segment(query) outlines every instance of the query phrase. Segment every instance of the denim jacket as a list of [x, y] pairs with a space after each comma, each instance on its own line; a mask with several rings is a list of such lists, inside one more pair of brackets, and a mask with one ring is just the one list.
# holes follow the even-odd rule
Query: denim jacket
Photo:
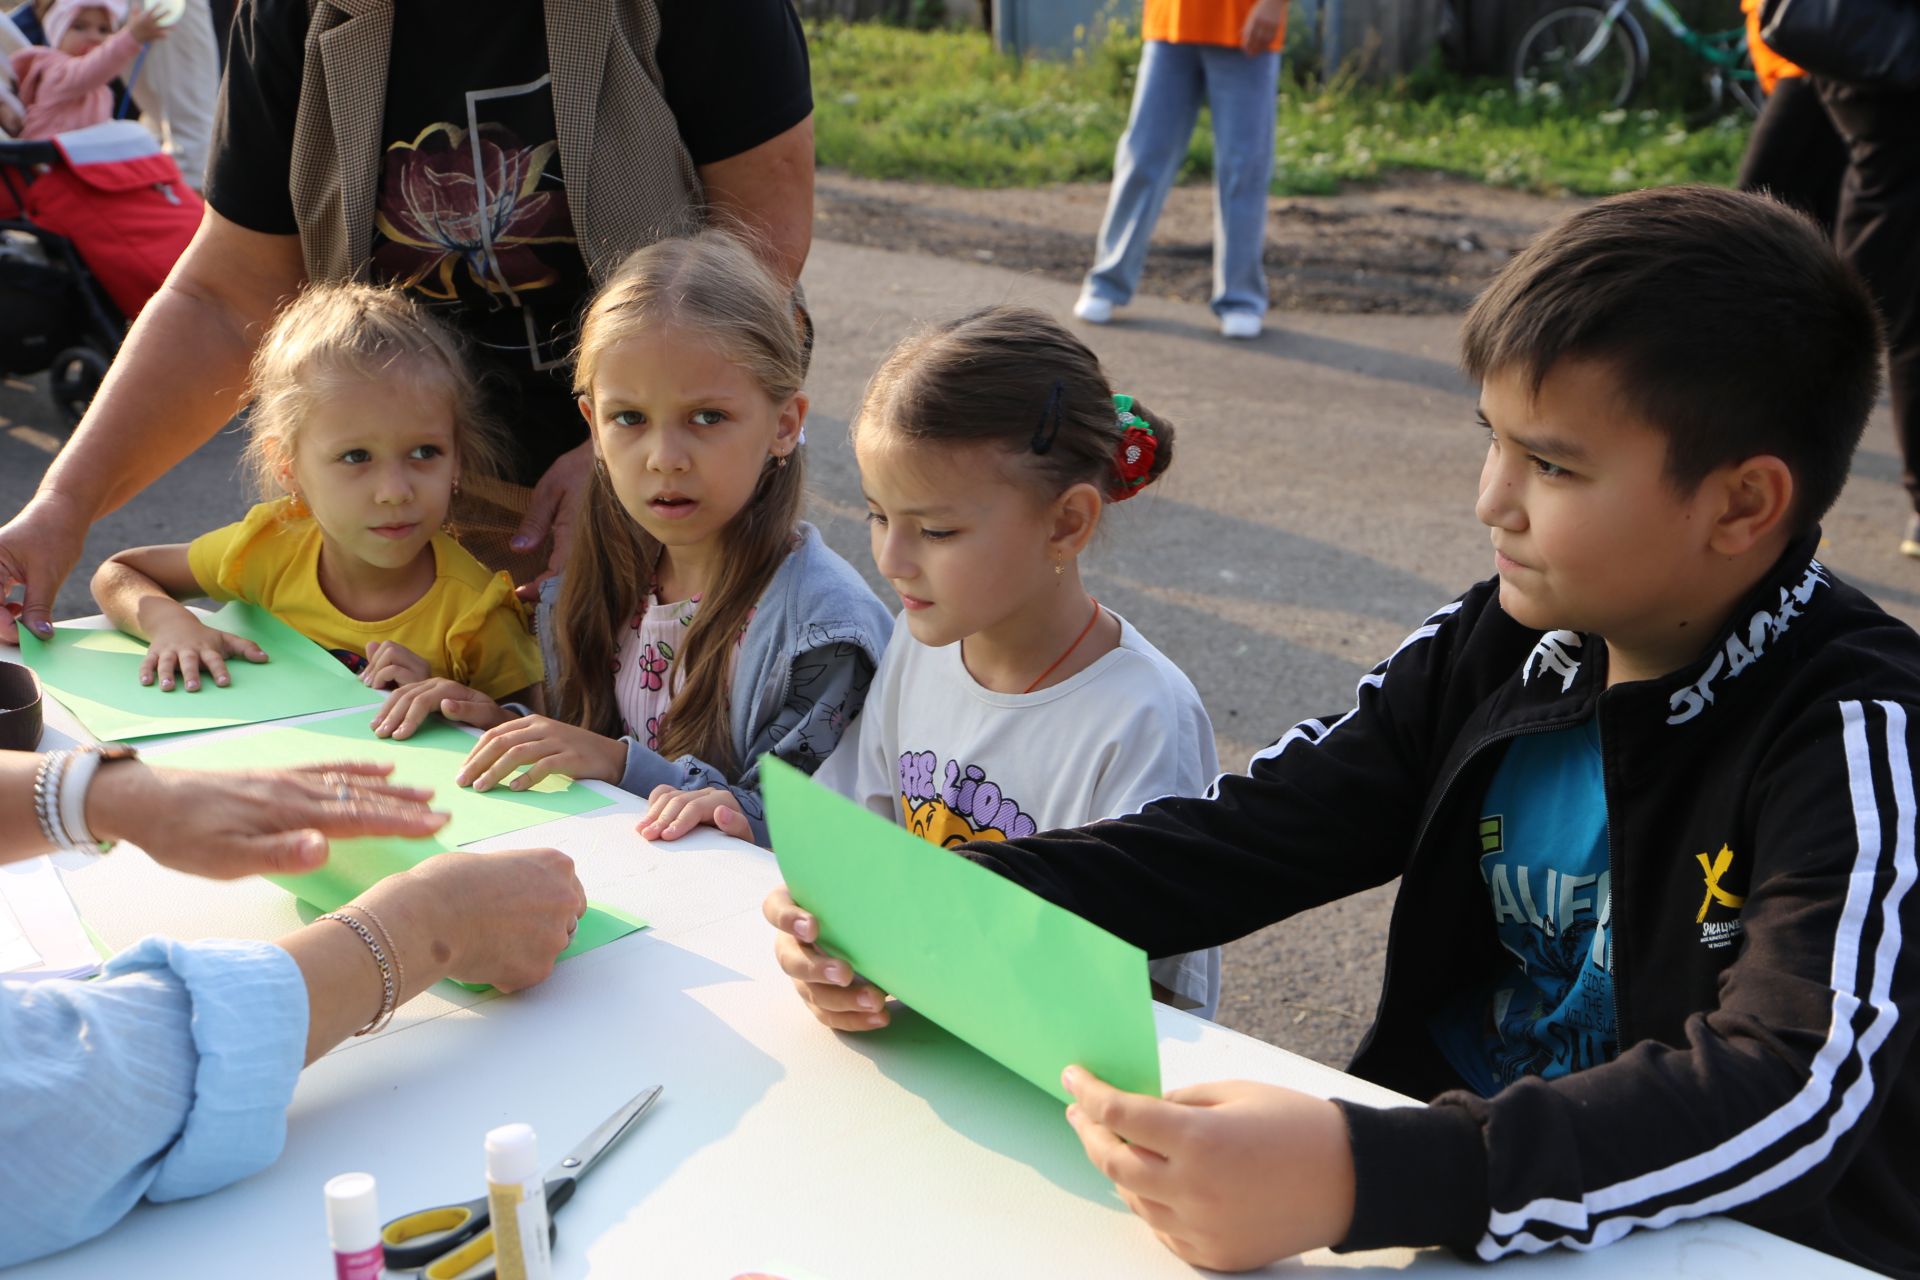
[[[732, 779], [712, 764], [691, 755], [669, 760], [632, 737], [622, 738], [628, 754], [620, 787], [643, 797], [663, 782], [686, 791], [718, 786], [734, 793], [760, 844], [768, 840], [758, 788], [758, 757], [768, 752], [811, 775], [830, 754], [862, 706], [892, 627], [891, 616], [856, 571], [826, 545], [813, 525], [801, 523], [796, 546], [770, 582], [747, 626], [735, 664], [729, 699], [730, 722], [740, 773]], [[561, 580], [557, 577], [544, 583], [534, 623], [546, 662], [550, 703], [561, 674], [550, 621]]]

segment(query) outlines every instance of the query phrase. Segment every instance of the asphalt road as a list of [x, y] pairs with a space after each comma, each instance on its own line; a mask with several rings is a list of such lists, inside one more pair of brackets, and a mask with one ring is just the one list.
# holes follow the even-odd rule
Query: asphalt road
[[[1081, 328], [1116, 381], [1177, 424], [1176, 465], [1151, 493], [1115, 510], [1088, 561], [1091, 588], [1189, 672], [1212, 715], [1223, 760], [1236, 765], [1301, 717], [1345, 710], [1358, 678], [1434, 608], [1492, 570], [1486, 536], [1471, 511], [1483, 440], [1474, 425], [1472, 389], [1454, 368], [1455, 318], [1275, 313], [1262, 339], [1228, 345], [1203, 307], [1144, 298], [1108, 329]], [[812, 517], [832, 544], [873, 579], [845, 425], [867, 376], [891, 342], [915, 322], [1007, 300], [1068, 314], [1074, 287], [970, 262], [818, 242], [805, 277], [819, 332], [811, 390]], [[1372, 1016], [1392, 885], [1265, 929], [1229, 947], [1221, 1021], [1319, 1060], [1343, 1066]], [[237, 517], [248, 504], [236, 471], [240, 441], [222, 434], [135, 501], [95, 526], [82, 564], [59, 596], [58, 617], [94, 612], [85, 581], [101, 557], [123, 546], [185, 539]], [[1882, 407], [1828, 531], [1825, 561], [1910, 622], [1920, 620], [1920, 567], [1894, 553], [1904, 509], [1892, 432]], [[0, 385], [0, 515], [19, 508], [58, 445], [52, 411], [36, 383]]]

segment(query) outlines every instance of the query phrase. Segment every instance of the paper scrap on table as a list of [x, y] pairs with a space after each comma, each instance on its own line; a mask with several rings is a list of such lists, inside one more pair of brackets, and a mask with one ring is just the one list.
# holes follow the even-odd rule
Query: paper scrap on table
[[272, 660], [260, 665], [236, 657], [226, 660], [231, 683], [223, 689], [203, 673], [201, 689], [194, 692], [139, 684], [138, 672], [148, 650], [145, 643], [115, 630], [56, 627], [50, 641], [20, 629], [21, 660], [35, 670], [43, 686], [99, 741], [119, 741], [236, 726], [379, 703], [386, 694], [367, 688], [333, 655], [257, 606], [235, 601], [202, 619], [210, 626], [254, 641]]
[[0, 866], [0, 977], [16, 979], [79, 978], [92, 976], [101, 967], [101, 954], [80, 918], [51, 859], [43, 856]]
[[366, 711], [173, 746], [169, 744], [147, 754], [152, 761], [170, 766], [204, 769], [278, 768], [350, 760], [393, 764], [390, 783], [432, 790], [432, 807], [451, 813], [451, 820], [429, 841], [442, 848], [463, 845], [609, 805], [609, 798], [556, 774], [519, 793], [502, 784], [484, 792], [458, 786], [454, 780], [477, 739], [466, 731], [433, 717], [405, 740], [375, 737]]
[[1077, 1063], [1120, 1089], [1157, 1096], [1161, 1093], [1157, 1039], [1145, 952], [1018, 885], [917, 836], [829, 790], [782, 762], [763, 757], [762, 787], [775, 854], [793, 898], [820, 921], [822, 947], [929, 1019], [1063, 1101], [1070, 1101], [1059, 1079], [1064, 1067]]

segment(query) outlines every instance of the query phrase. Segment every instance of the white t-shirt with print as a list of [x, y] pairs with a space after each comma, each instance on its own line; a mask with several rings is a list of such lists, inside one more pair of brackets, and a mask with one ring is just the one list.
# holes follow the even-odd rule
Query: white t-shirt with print
[[[1201, 794], [1219, 773], [1212, 727], [1197, 692], [1184, 674], [1116, 613], [1122, 632], [1119, 646], [1064, 682], [1030, 694], [998, 693], [982, 687], [966, 669], [958, 643], [934, 649], [915, 640], [900, 617], [861, 714], [815, 777], [818, 781], [947, 848], [972, 840], [1007, 839], [1129, 814], [1161, 796]], [[1215, 949], [1151, 962], [1152, 979], [1210, 1018], [1218, 1005], [1221, 954]]]

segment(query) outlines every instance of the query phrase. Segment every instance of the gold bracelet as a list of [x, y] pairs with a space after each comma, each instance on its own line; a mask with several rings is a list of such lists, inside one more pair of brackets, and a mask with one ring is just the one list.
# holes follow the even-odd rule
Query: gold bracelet
[[380, 971], [383, 988], [382, 1005], [375, 1018], [360, 1030], [354, 1033], [356, 1037], [367, 1035], [382, 1028], [390, 1021], [396, 1006], [397, 993], [394, 974], [385, 951], [366, 925], [353, 917], [336, 910], [322, 915], [316, 919], [337, 921], [353, 930], [370, 949]]
[[356, 902], [347, 904], [342, 910], [351, 910], [363, 916], [381, 935], [395, 972], [396, 1005], [406, 997], [404, 965], [398, 948], [391, 933], [371, 908]]

